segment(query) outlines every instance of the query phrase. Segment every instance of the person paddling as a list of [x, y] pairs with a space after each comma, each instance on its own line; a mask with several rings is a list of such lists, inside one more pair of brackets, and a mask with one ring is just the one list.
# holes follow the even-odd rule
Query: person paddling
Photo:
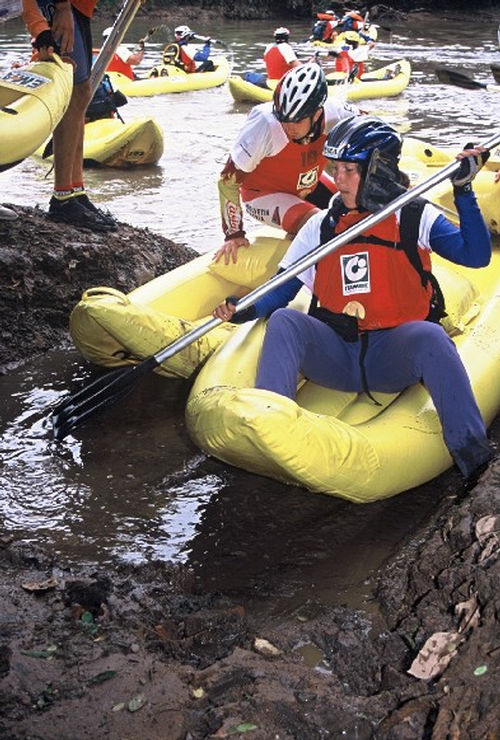
[[[455, 346], [438, 321], [445, 315], [444, 301], [430, 264], [432, 251], [450, 261], [473, 268], [485, 267], [491, 259], [491, 239], [470, 183], [490, 155], [482, 146], [464, 150], [457, 157], [462, 164], [452, 179], [460, 226], [456, 227], [423, 197], [411, 202], [302, 273], [257, 300], [255, 304], [235, 315], [237, 299], [229, 297], [213, 311], [214, 317], [239, 323], [259, 317], [269, 318], [257, 373], [256, 386], [295, 399], [299, 373], [321, 386], [348, 392], [365, 392], [377, 404], [371, 393], [397, 393], [419, 382], [427, 388], [440, 418], [445, 445], [465, 479], [474, 481], [494, 455], [464, 366]], [[365, 116], [341, 121], [330, 131], [323, 152], [330, 161], [338, 192], [327, 211], [315, 213], [302, 227], [280, 263], [280, 272], [314, 249], [386, 205], [406, 190], [408, 181], [398, 166], [403, 141], [397, 131], [379, 118]], [[305, 284], [313, 295], [308, 315], [286, 307]]]

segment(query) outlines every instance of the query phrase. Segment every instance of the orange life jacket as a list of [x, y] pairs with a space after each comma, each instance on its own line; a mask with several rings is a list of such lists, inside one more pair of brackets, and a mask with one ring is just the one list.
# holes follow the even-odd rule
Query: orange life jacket
[[290, 142], [276, 155], [263, 158], [254, 171], [245, 176], [244, 184], [241, 188], [241, 194], [244, 201], [255, 197], [255, 191], [264, 192], [279, 192], [295, 194], [304, 199], [314, 189], [325, 166], [326, 160], [322, 153], [326, 135], [322, 133], [317, 140], [305, 146]]
[[[314, 293], [321, 306], [337, 314], [342, 313], [350, 301], [357, 301], [364, 310], [364, 318], [358, 318], [359, 330], [374, 330], [393, 327], [412, 320], [424, 320], [428, 317], [434, 289], [431, 281], [422, 281], [422, 274], [415, 269], [401, 245], [400, 231], [396, 215], [392, 214], [366, 232], [355, 238], [353, 243], [349, 243], [322, 259], [317, 266], [314, 287]], [[365, 217], [366, 213], [355, 210], [341, 216], [333, 232], [338, 235]], [[431, 260], [429, 251], [418, 247], [418, 253], [423, 271], [431, 272]]]
[[281, 52], [278, 45], [272, 45], [264, 55], [264, 60], [266, 65], [267, 77], [271, 79], [279, 79], [290, 69], [290, 65], [286, 61]]
[[115, 52], [110, 62], [107, 67], [107, 71], [117, 72], [122, 74], [126, 76], [131, 80], [135, 80], [135, 76], [131, 65], [124, 62], [122, 58]]

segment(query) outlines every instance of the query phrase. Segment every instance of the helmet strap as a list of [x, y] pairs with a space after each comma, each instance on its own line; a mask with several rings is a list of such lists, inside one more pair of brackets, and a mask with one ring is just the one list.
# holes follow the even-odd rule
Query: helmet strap
[[324, 117], [324, 110], [325, 109], [321, 108], [321, 113], [317, 120], [313, 122], [313, 116], [309, 117], [310, 122], [310, 126], [308, 132], [304, 136], [299, 139], [293, 139], [292, 141], [297, 144], [302, 145], [306, 145], [313, 142], [317, 140], [323, 131]]

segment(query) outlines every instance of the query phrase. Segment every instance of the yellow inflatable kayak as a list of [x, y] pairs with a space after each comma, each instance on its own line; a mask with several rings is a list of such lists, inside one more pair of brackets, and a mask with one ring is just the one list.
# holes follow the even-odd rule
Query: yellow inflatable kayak
[[[367, 396], [329, 390], [302, 379], [296, 401], [253, 387], [266, 322], [259, 320], [238, 328], [202, 367], [192, 388], [186, 408], [187, 427], [194, 442], [207, 453], [240, 468], [314, 491], [344, 498], [356, 503], [370, 502], [385, 498], [422, 484], [443, 472], [453, 464], [444, 443], [437, 414], [425, 388], [419, 384], [397, 395], [373, 394], [383, 406], [376, 406]], [[489, 425], [500, 409], [500, 386], [496, 381], [500, 368], [500, 254], [496, 251], [489, 267], [479, 270], [461, 268], [434, 257], [434, 268], [445, 295], [448, 315], [443, 324], [456, 343], [469, 375], [484, 419]], [[303, 307], [307, 307], [309, 298], [303, 297]]]
[[[431, 175], [434, 168], [440, 168], [452, 161], [455, 157], [456, 152], [452, 152], [432, 146], [412, 137], [405, 137], [400, 164], [400, 168], [408, 174], [412, 185], [416, 185]], [[481, 170], [472, 183], [481, 211], [491, 233], [500, 235], [500, 181], [495, 183], [495, 171], [500, 169], [499, 152], [498, 147], [492, 151], [486, 167]], [[454, 204], [452, 187], [449, 181], [444, 181], [427, 192], [426, 197], [442, 209], [445, 214], [451, 221], [458, 223], [458, 218]]]
[[[411, 74], [411, 67], [409, 62], [403, 59], [366, 73], [347, 85], [344, 82], [345, 74], [335, 72], [326, 76], [329, 86], [329, 95], [336, 95], [345, 94], [347, 99], [353, 101], [363, 99], [383, 97], [393, 97], [402, 93], [408, 86]], [[229, 89], [235, 101], [259, 103], [271, 100], [277, 80], [268, 80], [267, 87], [261, 87], [245, 80], [242, 76], [233, 75], [229, 79]]]
[[0, 78], [0, 171], [10, 168], [32, 154], [51, 134], [67, 109], [72, 92], [73, 78], [73, 69], [71, 65], [61, 61], [58, 57], [54, 57], [54, 61], [46, 62], [33, 62], [21, 68], [7, 70]]
[[149, 74], [158, 74], [136, 80], [132, 80], [123, 74], [114, 72], [108, 72], [114, 89], [119, 90], [127, 97], [150, 96], [213, 88], [224, 84], [230, 74], [230, 66], [228, 60], [222, 56], [211, 57], [215, 67], [214, 71], [187, 73], [172, 65], [163, 65], [152, 69]]
[[[163, 153], [163, 133], [161, 128], [153, 118], [142, 118], [129, 122], [124, 123], [116, 118], [105, 118], [86, 123], [84, 133], [84, 164], [88, 166], [100, 165], [118, 168], [127, 168], [154, 164], [158, 162]], [[36, 155], [42, 157], [45, 148], [45, 144], [36, 150]], [[46, 158], [51, 161], [52, 157]]]

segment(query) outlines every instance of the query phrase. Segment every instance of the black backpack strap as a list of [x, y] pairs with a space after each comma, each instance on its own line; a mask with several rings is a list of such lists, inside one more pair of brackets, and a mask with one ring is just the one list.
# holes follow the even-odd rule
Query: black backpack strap
[[400, 225], [401, 243], [400, 247], [404, 250], [411, 264], [420, 276], [422, 284], [425, 287], [429, 281], [429, 272], [424, 270], [418, 250], [418, 240], [420, 223], [422, 214], [427, 201], [420, 197], [407, 204], [401, 210]]

